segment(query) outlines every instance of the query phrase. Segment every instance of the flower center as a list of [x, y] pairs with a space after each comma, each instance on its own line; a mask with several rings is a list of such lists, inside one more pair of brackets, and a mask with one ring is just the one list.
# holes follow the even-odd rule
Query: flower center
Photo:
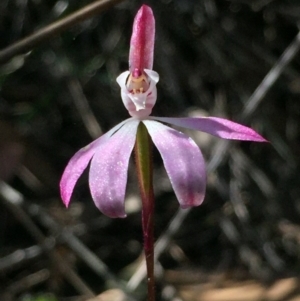
[[145, 73], [141, 73], [138, 69], [135, 69], [128, 77], [126, 84], [126, 86], [128, 90], [131, 94], [138, 94], [143, 93], [147, 91], [150, 85], [149, 82], [147, 75]]

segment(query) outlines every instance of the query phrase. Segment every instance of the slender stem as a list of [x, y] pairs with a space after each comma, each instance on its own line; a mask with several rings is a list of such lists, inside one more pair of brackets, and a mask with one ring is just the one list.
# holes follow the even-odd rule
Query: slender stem
[[152, 156], [152, 142], [146, 128], [143, 123], [140, 123], [138, 129], [135, 147], [135, 154], [137, 171], [142, 200], [142, 221], [144, 241], [144, 249], [147, 269], [148, 301], [155, 301], [155, 290], [154, 267], [154, 202], [153, 183], [152, 179], [153, 175]]
[[29, 36], [15, 43], [0, 51], [0, 64], [4, 63], [18, 54], [24, 53], [31, 50], [36, 46], [47, 40], [48, 38], [56, 35], [83, 21], [96, 15], [110, 6], [114, 5], [123, 0], [98, 0], [88, 5], [64, 18], [53, 23], [47, 26], [42, 28]]

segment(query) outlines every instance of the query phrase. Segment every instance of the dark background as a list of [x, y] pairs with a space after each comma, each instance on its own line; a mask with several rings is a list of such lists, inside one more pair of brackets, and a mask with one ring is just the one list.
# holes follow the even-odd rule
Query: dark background
[[[210, 283], [215, 284], [230, 279], [237, 281], [251, 280], [267, 288], [279, 280], [299, 276], [300, 224], [300, 179], [299, 175], [300, 135], [299, 125], [300, 119], [300, 58], [297, 54], [300, 42], [296, 39], [300, 17], [300, 4], [298, 0], [198, 0], [153, 0], [145, 2], [152, 7], [156, 20], [156, 36], [154, 70], [159, 72], [158, 99], [152, 114], [158, 116], [193, 116], [197, 114], [224, 117], [252, 127], [269, 140], [270, 144], [242, 142], [225, 142], [201, 133], [189, 132], [202, 149], [208, 165], [208, 181], [206, 198], [203, 205], [190, 211], [183, 217], [158, 154], [154, 153], [154, 177], [156, 196], [155, 238], [161, 237], [172, 219], [177, 228], [166, 236], [169, 240], [161, 252], [158, 267], [158, 300], [206, 300], [182, 294], [183, 285]], [[60, 199], [58, 189], [60, 177], [68, 161], [75, 152], [129, 116], [120, 99], [120, 90], [115, 80], [117, 76], [128, 68], [127, 62], [133, 18], [143, 1], [124, 1], [40, 44], [27, 54], [17, 56], [0, 66], [0, 300], [44, 301], [63, 300], [82, 300], [112, 288], [126, 290], [126, 283], [136, 271], [142, 252], [142, 241], [139, 194], [133, 159], [130, 166], [127, 194], [128, 215], [127, 219], [109, 219], [96, 209], [89, 195], [87, 173], [78, 181], [70, 208], [65, 209]], [[0, 48], [5, 47], [43, 27], [87, 5], [89, 1], [2, 0], [0, 4]], [[145, 300], [145, 280], [135, 289], [127, 287], [128, 293], [136, 300]], [[287, 50], [291, 63], [286, 64], [282, 54]], [[277, 80], [262, 82], [268, 73]], [[263, 95], [253, 94], [258, 86]]]

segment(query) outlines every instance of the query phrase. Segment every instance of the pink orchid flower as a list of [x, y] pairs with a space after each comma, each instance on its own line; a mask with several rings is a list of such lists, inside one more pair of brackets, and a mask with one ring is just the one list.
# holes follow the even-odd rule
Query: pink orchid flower
[[121, 97], [126, 108], [132, 117], [118, 124], [105, 134], [77, 152], [70, 160], [63, 174], [60, 184], [62, 201], [68, 206], [76, 182], [90, 162], [89, 183], [92, 198], [100, 211], [110, 217], [126, 217], [124, 205], [129, 161], [135, 143], [137, 130], [140, 123], [144, 124], [154, 144], [160, 153], [168, 175], [178, 200], [182, 208], [201, 205], [205, 196], [206, 180], [205, 162], [200, 150], [194, 141], [186, 135], [161, 123], [161, 122], [181, 127], [205, 132], [220, 138], [226, 139], [263, 142], [267, 141], [252, 129], [226, 119], [216, 117], [182, 118], [155, 117], [150, 115], [157, 98], [156, 85], [159, 80], [158, 72], [152, 71], [155, 29], [155, 20], [150, 7], [143, 5], [135, 17], [130, 45], [129, 70], [118, 76], [117, 81], [121, 88]]

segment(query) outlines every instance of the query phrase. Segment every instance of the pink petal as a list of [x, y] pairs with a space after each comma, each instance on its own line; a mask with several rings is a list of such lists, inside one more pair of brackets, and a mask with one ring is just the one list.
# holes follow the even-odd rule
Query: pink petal
[[205, 163], [200, 150], [194, 141], [189, 137], [182, 133], [155, 121], [147, 120], [143, 121], [154, 143], [161, 154], [166, 170], [179, 202], [182, 208], [186, 208], [192, 206], [197, 206], [202, 203], [205, 195], [206, 181]]
[[131, 72], [137, 71], [141, 72], [145, 69], [152, 69], [153, 65], [154, 40], [155, 34], [155, 21], [152, 10], [149, 6], [143, 4], [135, 17], [133, 26], [133, 30], [131, 38], [130, 46], [129, 63], [129, 68]]
[[117, 132], [111, 137], [109, 141], [98, 148], [91, 162], [89, 178], [89, 184], [93, 200], [100, 211], [110, 217], [125, 217], [124, 202], [127, 178], [129, 159], [135, 142], [137, 129], [138, 125], [140, 121], [132, 119], [128, 122]]
[[156, 117], [150, 117], [153, 119], [163, 122], [169, 123], [178, 126], [186, 128], [205, 132], [220, 138], [236, 140], [252, 141], [261, 142], [267, 142], [267, 140], [265, 139], [252, 129], [250, 128], [223, 118], [213, 117], [186, 118], [178, 118]]
[[60, 187], [61, 197], [65, 205], [68, 207], [73, 190], [76, 183], [79, 178], [88, 164], [92, 157], [100, 146], [109, 140], [110, 136], [115, 132], [125, 123], [130, 119], [127, 119], [114, 127], [108, 132], [85, 147], [79, 150], [70, 160], [68, 164], [65, 169], [60, 182]]

